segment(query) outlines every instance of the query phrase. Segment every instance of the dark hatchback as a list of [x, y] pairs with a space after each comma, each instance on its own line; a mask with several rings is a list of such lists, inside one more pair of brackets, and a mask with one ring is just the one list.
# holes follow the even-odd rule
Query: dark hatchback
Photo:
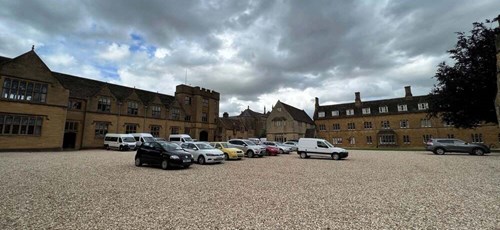
[[179, 167], [188, 168], [193, 162], [193, 158], [191, 154], [182, 149], [179, 145], [174, 143], [168, 142], [158, 141], [160, 142], [146, 142], [141, 145], [138, 149], [135, 158], [135, 166], [142, 166], [144, 163], [149, 165], [156, 164], [160, 164], [162, 169], [167, 169], [171, 167]]

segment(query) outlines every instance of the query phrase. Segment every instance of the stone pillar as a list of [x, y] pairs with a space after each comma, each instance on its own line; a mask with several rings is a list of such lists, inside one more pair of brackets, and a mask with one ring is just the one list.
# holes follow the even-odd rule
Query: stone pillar
[[499, 24], [498, 28], [495, 31], [495, 36], [496, 54], [497, 74], [497, 93], [495, 103], [496, 112], [497, 116], [497, 121], [500, 128], [500, 14], [496, 19], [496, 20]]

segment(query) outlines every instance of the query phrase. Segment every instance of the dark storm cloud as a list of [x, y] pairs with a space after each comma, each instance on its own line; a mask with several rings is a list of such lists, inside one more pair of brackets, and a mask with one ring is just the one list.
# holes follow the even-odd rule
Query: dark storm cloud
[[[235, 1], [231, 0], [209, 1], [194, 0], [104, 1], [40, 1], [28, 0], [22, 1], [0, 0], [0, 54], [19, 55], [27, 50], [26, 45], [42, 44], [41, 53], [48, 55], [56, 50], [74, 57], [77, 63], [97, 62], [101, 51], [111, 44], [131, 46], [134, 51], [143, 49], [135, 46], [132, 36], [139, 36], [152, 57], [155, 49], [165, 49], [168, 55], [149, 64], [135, 65], [132, 61], [151, 61], [137, 56], [114, 63], [117, 69], [131, 69], [138, 65], [145, 69], [130, 71], [135, 74], [146, 73], [150, 76], [167, 75], [180, 82], [184, 82], [185, 71], [188, 70], [190, 83], [219, 91], [223, 101], [233, 97], [243, 101], [257, 101], [260, 95], [269, 94], [280, 96], [278, 90], [285, 88], [295, 89], [298, 94], [310, 89], [315, 90], [322, 101], [352, 101], [354, 91], [360, 91], [365, 98], [393, 97], [406, 85], [412, 85], [418, 95], [428, 93], [434, 83], [432, 77], [439, 62], [446, 58], [446, 50], [452, 49], [456, 41], [455, 32], [471, 30], [473, 22], [491, 19], [499, 14], [500, 4], [495, 0], [391, 1], [342, 1], [320, 0], [313, 1], [263, 0]], [[224, 57], [219, 53], [229, 47], [234, 56]], [[240, 103], [225, 101], [223, 105], [232, 105]], [[100, 63], [89, 63], [96, 67]]]

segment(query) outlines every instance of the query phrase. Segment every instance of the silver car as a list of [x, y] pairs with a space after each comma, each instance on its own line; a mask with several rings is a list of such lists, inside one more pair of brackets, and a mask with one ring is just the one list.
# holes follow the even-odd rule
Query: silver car
[[220, 163], [224, 162], [224, 155], [222, 151], [213, 147], [207, 143], [201, 142], [186, 142], [181, 145], [182, 148], [193, 155], [193, 159], [200, 164], [213, 163]]
[[249, 140], [237, 139], [232, 139], [228, 141], [233, 147], [241, 149], [245, 154], [247, 157], [251, 158], [254, 156], [263, 157], [266, 151], [266, 149], [260, 145], [258, 145], [253, 142]]
[[490, 152], [490, 148], [484, 144], [476, 143], [469, 143], [462, 140], [457, 139], [439, 138], [435, 138], [427, 141], [426, 144], [426, 150], [431, 151], [438, 155], [442, 155], [446, 152], [457, 152], [468, 153], [472, 155], [483, 155]]

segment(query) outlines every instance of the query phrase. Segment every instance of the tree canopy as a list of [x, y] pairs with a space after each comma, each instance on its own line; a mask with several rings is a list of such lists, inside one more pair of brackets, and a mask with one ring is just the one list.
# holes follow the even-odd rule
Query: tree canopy
[[[451, 123], [457, 128], [473, 128], [484, 122], [490, 122], [497, 123], [495, 108], [495, 99], [497, 91], [495, 33], [495, 29], [488, 28], [485, 23], [473, 23], [473, 28], [470, 35], [460, 32], [457, 33], [458, 40], [454, 49], [447, 51], [455, 62], [452, 66], [443, 62], [438, 65], [438, 69], [434, 77], [438, 82], [430, 92], [429, 111], [428, 115], [432, 117], [439, 117], [445, 122]], [[487, 25], [491, 25], [490, 21], [486, 20]]]

